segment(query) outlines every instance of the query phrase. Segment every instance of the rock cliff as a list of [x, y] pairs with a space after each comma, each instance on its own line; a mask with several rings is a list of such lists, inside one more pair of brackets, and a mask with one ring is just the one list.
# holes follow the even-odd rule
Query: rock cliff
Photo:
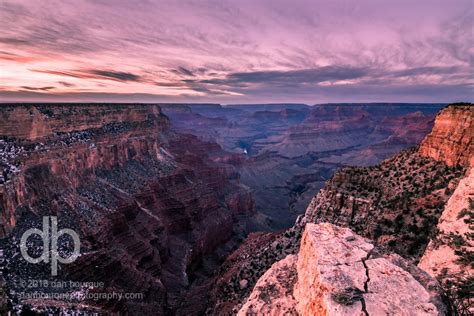
[[[304, 306], [312, 306], [301, 293], [306, 292], [307, 296], [314, 295], [313, 299], [317, 301], [317, 306], [325, 306], [318, 312], [335, 311], [334, 302], [316, 286], [298, 292], [303, 286], [297, 281], [293, 291], [288, 290], [287, 283], [274, 283], [274, 279], [281, 275], [292, 274], [288, 271], [298, 271], [301, 258], [300, 240], [304, 229], [314, 223], [327, 223], [350, 228], [354, 233], [373, 240], [375, 247], [385, 254], [379, 257], [374, 257], [373, 268], [384, 258], [383, 266], [391, 264], [406, 267], [407, 261], [416, 264], [424, 256], [421, 264], [425, 268], [431, 259], [425, 251], [430, 239], [434, 238], [430, 245], [436, 244], [438, 232], [437, 224], [441, 217], [451, 217], [440, 222], [448, 236], [443, 243], [458, 244], [455, 248], [449, 249], [449, 253], [457, 255], [445, 258], [434, 253], [434, 257], [440, 260], [462, 260], [460, 269], [472, 263], [472, 255], [470, 245], [472, 234], [467, 230], [472, 223], [469, 208], [450, 211], [451, 204], [458, 204], [462, 195], [464, 204], [470, 203], [468, 190], [472, 185], [472, 175], [465, 179], [466, 167], [463, 162], [473, 157], [471, 147], [454, 146], [451, 152], [452, 157], [458, 157], [455, 164], [438, 156], [425, 155], [422, 148], [427, 144], [426, 139], [420, 148], [406, 150], [376, 166], [344, 168], [335, 174], [313, 199], [306, 211], [305, 216], [299, 217], [294, 226], [287, 231], [256, 237], [235, 251], [219, 273], [220, 277], [227, 276], [226, 282], [216, 281], [211, 298], [213, 311], [224, 312], [239, 311], [244, 314], [253, 311], [268, 311], [275, 308], [287, 311], [294, 307], [298, 312], [305, 313], [315, 312], [300, 305], [292, 306], [291, 301], [305, 301]], [[472, 133], [461, 129], [443, 119], [445, 124], [436, 123], [431, 135], [444, 135], [454, 144], [472, 144]], [[270, 282], [275, 292], [274, 298], [285, 294], [285, 303], [277, 300], [278, 306], [269, 305], [257, 291], [258, 287], [266, 287]], [[466, 117], [472, 115], [472, 106], [448, 106], [438, 117], [443, 117], [443, 113], [450, 112], [456, 113], [458, 121], [463, 122], [472, 120]], [[462, 284], [455, 285], [454, 290], [466, 297], [472, 297], [472, 280], [468, 272]], [[357, 297], [358, 306], [355, 310], [361, 311], [363, 289], [359, 286], [357, 291], [343, 291], [335, 296], [344, 299]], [[396, 278], [379, 283], [381, 289], [384, 282], [396, 288], [396, 282], [408, 280], [395, 269], [403, 280]], [[443, 309], [422, 311], [424, 307], [415, 304], [413, 308], [421, 308], [419, 313], [443, 313]], [[379, 298], [382, 305], [393, 302], [403, 309], [401, 301]], [[345, 282], [343, 278], [324, 283], [323, 291], [330, 291], [332, 283], [338, 281]], [[444, 225], [467, 233], [462, 239]], [[314, 273], [301, 278], [302, 280], [314, 278], [318, 272], [310, 269], [304, 273]], [[436, 127], [453, 127], [453, 131], [437, 132]], [[427, 269], [433, 277], [450, 270], [442, 269], [433, 272]], [[243, 290], [238, 286], [243, 279], [246, 286]], [[464, 225], [462, 229], [456, 225], [462, 221]], [[294, 258], [287, 255], [298, 256], [297, 265]], [[443, 148], [433, 143], [433, 148]], [[233, 271], [232, 277], [228, 276], [228, 271]], [[457, 306], [448, 306], [453, 311]], [[315, 253], [323, 250], [316, 248]], [[266, 291], [263, 297], [269, 297]], [[398, 311], [403, 314], [408, 311]]]
[[[219, 162], [228, 156], [218, 145], [198, 140], [195, 136], [170, 132], [168, 119], [156, 105], [97, 105], [13, 105], [0, 107], [0, 223], [6, 260], [5, 265], [7, 290], [12, 300], [19, 307], [27, 305], [51, 311], [75, 307], [73, 300], [26, 300], [18, 298], [18, 293], [30, 293], [36, 291], [55, 293], [57, 289], [50, 286], [44, 288], [26, 287], [22, 280], [50, 278], [48, 264], [27, 264], [19, 254], [19, 238], [27, 228], [40, 227], [42, 216], [58, 216], [59, 228], [72, 228], [79, 234], [81, 241], [81, 256], [72, 264], [60, 266], [58, 277], [63, 280], [103, 282], [100, 288], [65, 288], [62, 292], [74, 293], [79, 291], [96, 292], [142, 293], [144, 298], [137, 300], [82, 301], [83, 309], [139, 314], [152, 314], [178, 313], [187, 304], [192, 304], [197, 314], [206, 298], [197, 297], [187, 300], [186, 293], [194, 288], [195, 284], [205, 285], [219, 257], [225, 255], [227, 243], [235, 243], [239, 233], [236, 216], [253, 212], [254, 205], [252, 196], [247, 188], [240, 185], [238, 176]], [[67, 253], [72, 245], [62, 242], [59, 251]], [[206, 269], [201, 268], [203, 260], [207, 263]]]
[[419, 149], [419, 153], [423, 156], [431, 157], [436, 160], [442, 161], [451, 166], [456, 165], [467, 165], [471, 160], [471, 164], [474, 164], [474, 106], [471, 104], [463, 104], [459, 105], [453, 104], [440, 111], [435, 120], [435, 124], [432, 131], [422, 142]]
[[430, 242], [423, 255], [418, 266], [440, 281], [445, 289], [456, 309], [467, 315], [468, 314], [474, 312], [472, 300], [474, 299], [473, 287], [474, 275], [474, 167], [470, 167], [467, 176], [461, 180], [453, 194], [449, 200], [437, 225], [437, 234]]
[[441, 299], [439, 287], [434, 279], [399, 256], [391, 254], [384, 254], [368, 240], [353, 233], [350, 229], [326, 223], [322, 224], [308, 224], [304, 231], [298, 256], [290, 255], [274, 264], [258, 281], [248, 299], [237, 315], [386, 315], [390, 314], [403, 315], [445, 315], [446, 309]]
[[442, 161], [449, 165], [469, 165], [467, 175], [461, 180], [448, 201], [439, 220], [434, 234], [420, 261], [419, 266], [440, 281], [455, 310], [461, 315], [468, 315], [474, 313], [474, 228], [473, 224], [474, 216], [474, 106], [465, 104], [463, 105], [452, 105], [442, 110], [437, 116], [433, 130], [422, 143], [419, 150], [420, 154]]
[[464, 172], [460, 167], [449, 167], [443, 163], [420, 155], [413, 149], [401, 153], [374, 167], [360, 168], [346, 168], [339, 171], [326, 184], [314, 198], [308, 207], [303, 222], [328, 222], [352, 228], [356, 232], [366, 237], [373, 239], [399, 254], [416, 259], [420, 258], [441, 214], [446, 203]]
[[131, 104], [98, 105], [90, 104], [68, 106], [51, 104], [39, 105], [28, 104], [20, 106], [16, 105], [8, 105], [2, 104], [2, 114], [0, 117], [0, 135], [10, 137], [29, 140], [35, 140], [47, 137], [57, 133], [75, 132], [89, 129], [100, 128], [108, 124], [122, 122], [135, 123], [145, 121], [153, 116], [162, 118], [161, 109], [158, 105], [148, 104], [143, 104], [139, 106]]

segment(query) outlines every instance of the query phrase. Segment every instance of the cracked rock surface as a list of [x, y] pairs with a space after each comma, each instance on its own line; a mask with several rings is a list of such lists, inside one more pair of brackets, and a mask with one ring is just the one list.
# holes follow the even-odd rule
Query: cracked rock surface
[[246, 303], [239, 311], [238, 316], [251, 315], [296, 315], [295, 307], [296, 302], [292, 292], [296, 278], [296, 268], [297, 256], [289, 254], [286, 258], [274, 263], [270, 269], [260, 278], [255, 286], [255, 289], [250, 296]]
[[[349, 229], [326, 223], [306, 225], [297, 259], [291, 255], [281, 261], [274, 264], [260, 279], [241, 310], [239, 315], [250, 315], [249, 308], [258, 307], [258, 311], [277, 310], [277, 306], [285, 306], [285, 311], [271, 315], [445, 315], [446, 311], [441, 299], [438, 283], [420, 269], [399, 256], [392, 254], [384, 254], [369, 240], [357, 235]], [[274, 291], [272, 295], [265, 295], [272, 288], [280, 288], [274, 284], [284, 284], [291, 286], [292, 282], [285, 282], [284, 275], [290, 275], [296, 269], [296, 281], [290, 292]], [[276, 279], [273, 285], [268, 282], [270, 276]]]

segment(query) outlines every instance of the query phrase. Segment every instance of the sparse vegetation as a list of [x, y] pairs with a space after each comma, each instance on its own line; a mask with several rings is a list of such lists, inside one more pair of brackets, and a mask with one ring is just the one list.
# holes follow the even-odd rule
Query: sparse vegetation
[[457, 218], [458, 220], [462, 218], [471, 213], [472, 212], [470, 212], [465, 208], [463, 209], [458, 213]]
[[356, 288], [350, 287], [352, 288], [346, 288], [343, 292], [335, 293], [332, 294], [332, 298], [336, 303], [344, 305], [351, 305], [355, 303], [356, 301], [360, 301], [363, 297], [364, 292]]
[[[390, 235], [394, 237], [394, 241], [386, 245], [392, 250], [404, 256], [408, 256], [419, 259], [429, 240], [434, 234], [438, 220], [442, 213], [445, 205], [458, 181], [464, 174], [465, 170], [459, 167], [450, 167], [441, 162], [418, 155], [415, 149], [405, 151], [375, 167], [359, 168], [344, 168], [328, 183], [322, 194], [328, 193], [327, 199], [331, 199], [336, 193], [342, 195], [346, 201], [342, 202], [342, 209], [337, 209], [337, 201], [328, 201], [318, 209], [322, 210], [314, 215], [313, 222], [328, 221], [343, 225], [344, 221], [359, 234], [376, 239], [384, 235]], [[349, 203], [348, 198], [353, 198], [354, 202]], [[321, 202], [327, 201], [321, 196]], [[339, 217], [333, 214], [340, 214]]]
[[471, 276], [465, 279], [460, 278], [448, 279], [443, 283], [444, 292], [446, 297], [446, 302], [448, 306], [450, 313], [455, 316], [470, 316], [473, 314], [471, 312], [474, 307], [474, 277]]
[[458, 250], [455, 250], [455, 253], [458, 257], [456, 261], [457, 263], [461, 265], [466, 266], [470, 265], [473, 270], [474, 268], [474, 252], [464, 248], [462, 248]]

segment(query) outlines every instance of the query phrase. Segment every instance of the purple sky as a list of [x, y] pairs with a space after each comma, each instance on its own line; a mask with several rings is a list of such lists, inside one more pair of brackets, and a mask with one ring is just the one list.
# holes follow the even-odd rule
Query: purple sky
[[0, 0], [0, 101], [100, 101], [260, 103], [287, 102], [321, 103], [326, 102], [369, 102], [373, 101], [434, 102], [473, 101], [474, 65], [473, 25], [474, 13], [472, 1], [258, 1], [162, 1], [96, 0], [18, 1]]

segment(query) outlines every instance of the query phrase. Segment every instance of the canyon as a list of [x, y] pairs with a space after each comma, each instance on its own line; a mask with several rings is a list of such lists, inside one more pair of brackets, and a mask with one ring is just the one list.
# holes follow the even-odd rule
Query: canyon
[[[362, 104], [319, 105], [285, 104], [268, 105], [166, 104], [3, 104], [0, 108], [0, 225], [3, 277], [0, 283], [9, 300], [3, 307], [12, 310], [112, 312], [149, 315], [316, 314], [374, 315], [390, 311], [404, 314], [408, 305], [421, 314], [446, 315], [452, 307], [446, 301], [446, 284], [461, 306], [470, 300], [469, 284], [472, 280], [472, 174], [474, 115], [472, 105]], [[81, 237], [81, 256], [73, 263], [60, 266], [59, 279], [102, 282], [102, 287], [64, 287], [60, 293], [87, 292], [143, 293], [140, 300], [88, 300], [22, 299], [17, 293], [58, 292], [53, 286], [28, 288], [23, 281], [29, 279], [52, 280], [48, 264], [30, 265], [20, 257], [19, 241], [26, 228], [41, 228], [41, 217], [58, 216], [59, 226], [74, 229]], [[59, 240], [59, 253], [71, 254], [71, 242]], [[37, 253], [41, 247], [38, 240], [31, 240], [31, 247]]]
[[[222, 264], [213, 292], [210, 307], [213, 314], [239, 313], [243, 315], [273, 310], [277, 316], [289, 310], [291, 314], [355, 315], [370, 314], [364, 296], [378, 295], [381, 299], [369, 309], [378, 306], [383, 310], [371, 310], [383, 314], [394, 307], [385, 304], [387, 296], [400, 295], [408, 301], [411, 294], [419, 292], [405, 285], [398, 286], [385, 278], [391, 262], [418, 280], [417, 288], [421, 289], [428, 282], [444, 300], [441, 310], [430, 309], [418, 313], [423, 314], [446, 315], [445, 308], [457, 315], [468, 315], [472, 313], [473, 288], [472, 241], [473, 232], [472, 219], [472, 178], [469, 165], [473, 155], [472, 145], [474, 136], [474, 108], [470, 104], [450, 105], [437, 115], [433, 130], [418, 147], [405, 150], [375, 166], [343, 168], [333, 176], [312, 200], [303, 216], [299, 216], [294, 226], [282, 232], [252, 235]], [[367, 275], [377, 276], [377, 281], [370, 278], [369, 287], [374, 284], [377, 290], [362, 286], [357, 268], [338, 271], [339, 263], [361, 248], [348, 244], [345, 235], [358, 234], [350, 240], [358, 240], [359, 236], [370, 239], [377, 249], [375, 258], [384, 258], [383, 267], [370, 269], [366, 262], [374, 255], [366, 248], [370, 256], [361, 255], [349, 264], [366, 267]], [[454, 142], [457, 146], [443, 146], [428, 140], [443, 133], [450, 138], [442, 143]], [[397, 314], [410, 315], [415, 305], [400, 303], [395, 310], [401, 308]], [[306, 246], [308, 235], [314, 235], [318, 242], [311, 253]], [[342, 234], [327, 233], [340, 229], [336, 227], [346, 227], [350, 229]], [[392, 262], [393, 256], [403, 258], [408, 263]], [[457, 164], [450, 163], [455, 159], [466, 156], [471, 159], [459, 159]], [[386, 288], [376, 286], [377, 282], [390, 285]], [[416, 264], [427, 272], [415, 269]], [[419, 300], [428, 296], [420, 293]], [[463, 128], [458, 128], [460, 122], [464, 122]], [[332, 273], [338, 276], [331, 279]], [[308, 278], [312, 281], [305, 285]], [[437, 130], [442, 125], [443, 131]], [[329, 234], [328, 238], [320, 237]]]
[[[47, 264], [28, 265], [19, 255], [18, 240], [27, 228], [40, 227], [42, 216], [57, 215], [59, 227], [67, 227], [77, 232], [81, 239], [81, 256], [72, 264], [64, 267], [60, 274], [65, 280], [103, 282], [103, 287], [91, 291], [143, 293], [144, 299], [137, 301], [80, 302], [82, 310], [120, 311], [136, 314], [164, 313], [179, 309], [192, 278], [198, 283], [200, 276], [192, 274], [206, 257], [223, 255], [242, 234], [235, 222], [238, 215], [253, 212], [254, 202], [250, 191], [240, 184], [237, 175], [215, 161], [228, 156], [215, 144], [201, 141], [191, 135], [180, 135], [169, 131], [169, 120], [156, 105], [111, 105], [2, 106], [1, 125], [4, 136], [1, 142], [2, 172], [0, 191], [0, 206], [5, 264], [7, 285], [10, 293], [42, 291], [53, 294], [54, 288], [25, 287], [23, 279], [51, 280]], [[75, 302], [28, 299], [20, 303], [40, 309], [75, 308]], [[59, 252], [68, 253], [72, 244], [60, 239]], [[64, 288], [60, 292], [90, 291], [82, 288]], [[34, 244], [35, 250], [42, 246]]]
[[247, 225], [248, 231], [270, 231], [288, 228], [292, 226], [298, 215], [303, 214], [314, 195], [323, 187], [325, 182], [339, 169], [345, 166], [367, 166], [374, 165], [408, 147], [417, 145], [432, 128], [434, 116], [443, 106], [439, 104], [384, 104], [338, 104], [309, 106], [301, 104], [240, 105], [231, 105], [223, 106], [215, 104], [187, 105], [162, 105], [163, 112], [170, 117], [171, 127], [180, 132], [193, 134], [205, 140], [217, 143], [225, 150], [237, 154], [236, 159], [228, 162], [240, 175], [242, 183], [251, 188], [254, 193], [256, 202], [256, 213]]

